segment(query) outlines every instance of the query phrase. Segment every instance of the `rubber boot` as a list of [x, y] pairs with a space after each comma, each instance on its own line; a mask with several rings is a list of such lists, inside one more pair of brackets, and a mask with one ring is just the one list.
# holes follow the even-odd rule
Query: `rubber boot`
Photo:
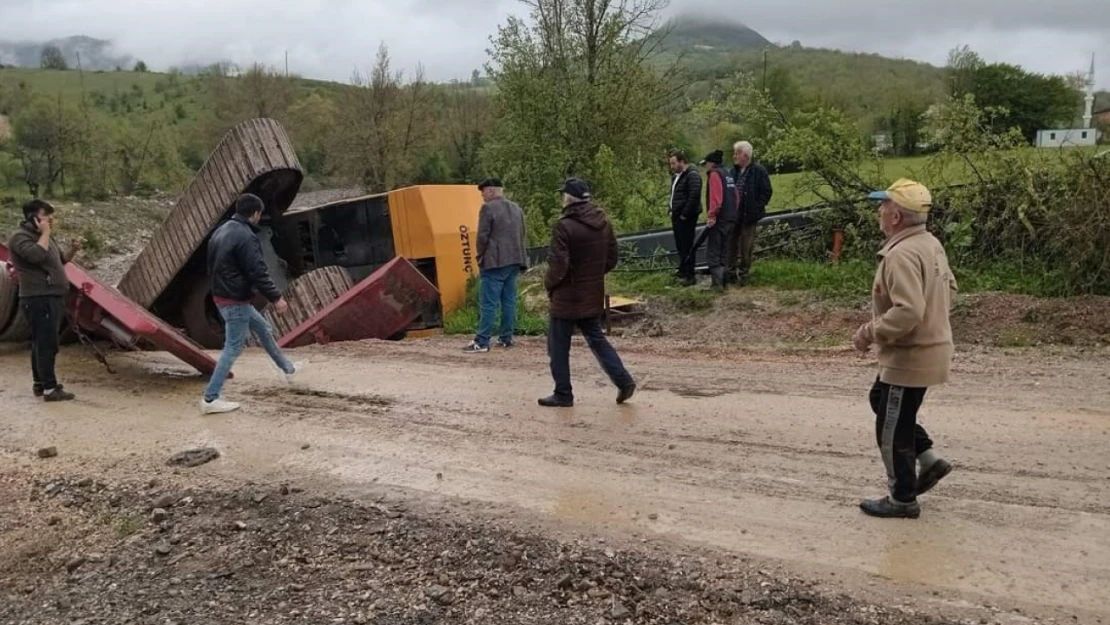
[[715, 267], [710, 269], [711, 281], [711, 289], [716, 292], [723, 292], [725, 287], [724, 272], [724, 267]]

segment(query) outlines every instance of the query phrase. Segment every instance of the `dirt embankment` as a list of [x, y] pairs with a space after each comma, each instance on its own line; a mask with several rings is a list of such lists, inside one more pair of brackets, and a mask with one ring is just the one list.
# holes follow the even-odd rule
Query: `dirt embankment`
[[[724, 351], [755, 346], [786, 348], [840, 348], [848, 345], [853, 331], [871, 317], [870, 304], [862, 299], [854, 305], [822, 299], [810, 293], [748, 288], [730, 291], [703, 310], [685, 311], [664, 298], [647, 298], [645, 306], [647, 317], [616, 334], [651, 338], [666, 337], [687, 343], [691, 349]], [[980, 346], [1014, 348], [1054, 345], [1098, 348], [1110, 344], [1110, 297], [1088, 297], [1048, 299], [1001, 293], [961, 295], [955, 304], [952, 316], [954, 339], [961, 347]]]

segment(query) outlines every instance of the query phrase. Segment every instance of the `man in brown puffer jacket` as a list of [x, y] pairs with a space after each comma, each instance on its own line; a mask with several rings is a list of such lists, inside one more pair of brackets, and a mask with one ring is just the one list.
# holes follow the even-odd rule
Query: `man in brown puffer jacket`
[[538, 400], [542, 407], [570, 407], [574, 404], [570, 375], [569, 355], [572, 336], [576, 327], [580, 330], [602, 368], [619, 390], [616, 403], [623, 403], [631, 398], [636, 388], [635, 382], [624, 366], [618, 354], [603, 334], [600, 321], [604, 311], [605, 275], [617, 266], [617, 244], [613, 228], [604, 213], [591, 202], [588, 184], [572, 177], [559, 190], [563, 195], [563, 215], [554, 227], [550, 248], [545, 285], [550, 301], [550, 321], [548, 333], [548, 348], [555, 389], [554, 395]]

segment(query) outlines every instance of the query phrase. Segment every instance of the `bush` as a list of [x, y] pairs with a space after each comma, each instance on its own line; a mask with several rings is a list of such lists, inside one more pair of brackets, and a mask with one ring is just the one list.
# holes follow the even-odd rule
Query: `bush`
[[[1051, 295], [1110, 294], [1110, 166], [1110, 159], [1084, 148], [1030, 149], [1016, 129], [997, 131], [996, 119], [1006, 111], [979, 109], [970, 97], [950, 100], [931, 114], [927, 131], [931, 143], [941, 148], [924, 169], [920, 181], [931, 188], [935, 201], [928, 228], [944, 243], [957, 278], [975, 276], [978, 288], [994, 284], [1006, 290]], [[868, 189], [886, 186], [893, 180], [871, 180], [860, 175], [865, 157], [856, 149], [845, 150], [848, 130], [834, 115], [818, 112], [785, 131], [777, 146], [781, 158], [804, 158], [807, 168], [805, 183], [833, 209], [816, 218], [827, 241], [834, 226], [844, 229], [845, 238], [844, 258], [874, 263], [874, 254], [883, 244], [874, 202], [860, 199]]]

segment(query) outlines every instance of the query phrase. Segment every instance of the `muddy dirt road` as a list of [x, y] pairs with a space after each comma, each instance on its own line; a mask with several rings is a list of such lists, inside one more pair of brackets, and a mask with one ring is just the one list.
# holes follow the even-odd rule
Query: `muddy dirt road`
[[999, 620], [1053, 619], [1093, 623], [1110, 622], [1110, 383], [1105, 352], [959, 353], [952, 384], [928, 395], [922, 420], [957, 470], [924, 500], [918, 522], [866, 519], [855, 506], [860, 498], [883, 493], [885, 477], [873, 443], [865, 393], [875, 372], [871, 360], [836, 351], [822, 354], [747, 353], [724, 360], [678, 357], [680, 346], [660, 341], [617, 342], [642, 387], [631, 404], [619, 407], [583, 345], [575, 343], [576, 408], [540, 410], [534, 399], [550, 391], [542, 343], [528, 342], [516, 350], [469, 357], [458, 352], [458, 341], [436, 339], [398, 344], [351, 344], [294, 351], [308, 366], [297, 387], [285, 388], [261, 352], [250, 351], [241, 361], [225, 395], [246, 403], [240, 413], [203, 417], [195, 411], [203, 380], [159, 354], [112, 355], [119, 373], [110, 376], [78, 347], [65, 350], [59, 373], [80, 400], [66, 405], [43, 405], [30, 396], [23, 353], [0, 353], [0, 468], [32, 465], [37, 447], [57, 445], [60, 462], [110, 467], [161, 466], [170, 454], [199, 443], [215, 446], [225, 455], [218, 461], [193, 471], [210, 478], [313, 482], [351, 493], [367, 488], [394, 487], [456, 508], [462, 514], [528, 519], [571, 531], [703, 547], [765, 559], [859, 597], [966, 614], [992, 611]]

